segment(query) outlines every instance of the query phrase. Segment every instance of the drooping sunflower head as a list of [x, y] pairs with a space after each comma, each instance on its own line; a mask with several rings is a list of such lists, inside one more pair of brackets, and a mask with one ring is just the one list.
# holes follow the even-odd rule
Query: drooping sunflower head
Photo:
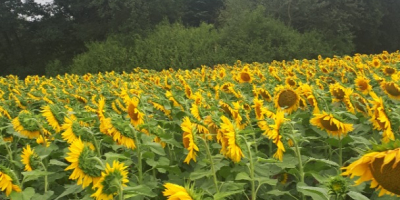
[[128, 104], [128, 110], [127, 110], [132, 123], [135, 126], [139, 125], [144, 123], [144, 113], [140, 112], [139, 107], [138, 109], [139, 100], [138, 98], [134, 98], [130, 100]]
[[400, 195], [400, 177], [399, 175], [400, 165], [398, 165], [400, 161], [399, 156], [400, 158], [400, 141], [396, 140], [397, 141], [392, 141], [386, 144], [376, 146], [369, 152], [364, 155], [360, 158], [349, 165], [341, 169], [345, 171], [341, 174], [344, 176], [350, 176], [351, 179], [356, 176], [360, 177], [356, 182], [355, 180], [356, 186], [360, 184], [367, 181], [371, 181], [371, 188], [376, 188], [376, 190], [380, 190], [379, 196], [388, 195]]
[[324, 111], [320, 114], [318, 113], [314, 114], [312, 119], [310, 119], [310, 124], [311, 124], [320, 128], [324, 130], [331, 135], [341, 137], [346, 135], [354, 129], [352, 124], [348, 124], [344, 123], [337, 119], [331, 114], [329, 114]]
[[21, 192], [21, 189], [18, 184], [18, 180], [10, 170], [11, 169], [9, 169], [2, 165], [0, 165], [0, 191], [5, 191], [7, 198], [13, 191], [16, 192]]
[[54, 129], [56, 133], [59, 133], [61, 130], [61, 125], [63, 122], [63, 118], [66, 116], [61, 113], [65, 113], [55, 104], [51, 104], [43, 107], [42, 114], [46, 119], [49, 125]]
[[391, 99], [400, 100], [400, 88], [395, 82], [389, 81], [391, 82], [382, 81], [380, 84], [383, 90]]
[[192, 160], [196, 162], [197, 151], [198, 153], [199, 149], [196, 143], [195, 144], [196, 138], [196, 134], [195, 136], [196, 130], [195, 132], [196, 127], [195, 124], [191, 123], [191, 122], [188, 116], [183, 119], [183, 123], [181, 124], [181, 128], [183, 131], [183, 142], [184, 146], [189, 152], [184, 161], [185, 163], [189, 164], [191, 159]]
[[346, 89], [338, 83], [334, 83], [336, 84], [330, 85], [329, 90], [330, 88], [330, 92], [336, 101], [343, 101], [341, 100], [345, 99], [346, 95]]
[[258, 88], [258, 94], [262, 96], [262, 98], [268, 102], [269, 102], [273, 99], [272, 98], [270, 94], [267, 90], [262, 88]]
[[361, 95], [357, 93], [353, 93], [352, 96], [353, 103], [357, 111], [363, 113], [365, 115], [370, 115], [371, 110], [367, 100], [361, 96]]
[[26, 110], [22, 110], [17, 117], [12, 120], [12, 125], [13, 123], [14, 130], [29, 138], [37, 138], [40, 134], [40, 128], [38, 122], [35, 117], [34, 114]]
[[105, 172], [103, 172], [102, 171], [100, 180], [95, 184], [93, 188], [97, 189], [95, 193], [90, 196], [96, 198], [96, 200], [112, 200], [114, 196], [122, 192], [122, 187], [127, 186], [125, 185], [129, 182], [128, 177], [128, 171], [126, 170], [127, 166], [126, 167], [124, 163], [121, 163], [117, 161], [113, 161], [113, 163], [111, 167], [107, 162]]
[[277, 86], [275, 89], [274, 101], [275, 105], [276, 108], [281, 109], [290, 114], [292, 112], [296, 110], [299, 106], [300, 97], [298, 93], [294, 90], [288, 86]]
[[355, 80], [355, 85], [356, 89], [364, 94], [368, 94], [370, 90], [371, 91], [372, 90], [372, 86], [368, 83], [371, 81], [367, 78], [363, 76], [357, 76], [357, 78]]
[[131, 131], [137, 131], [136, 130], [129, 129], [125, 129], [130, 126], [130, 122], [122, 119], [120, 116], [113, 116], [110, 118], [105, 118], [107, 119], [103, 121], [104, 126], [107, 131], [106, 134], [112, 137], [115, 142], [119, 145], [122, 145], [132, 150], [136, 148], [135, 142], [134, 139], [134, 132]]
[[40, 168], [40, 161], [41, 161], [39, 157], [34, 151], [35, 150], [31, 149], [30, 145], [28, 145], [24, 148], [23, 149], [21, 157], [22, 158], [21, 160], [22, 162], [25, 166], [24, 170], [27, 171], [33, 171], [31, 170], [36, 169]]
[[72, 174], [68, 177], [70, 179], [79, 181], [76, 183], [84, 188], [90, 185], [91, 183], [96, 184], [100, 178], [101, 174], [101, 170], [96, 167], [97, 161], [92, 158], [96, 156], [91, 146], [83, 143], [80, 139], [74, 141], [68, 148], [70, 152], [67, 155], [66, 160], [71, 163], [65, 170], [73, 170]]

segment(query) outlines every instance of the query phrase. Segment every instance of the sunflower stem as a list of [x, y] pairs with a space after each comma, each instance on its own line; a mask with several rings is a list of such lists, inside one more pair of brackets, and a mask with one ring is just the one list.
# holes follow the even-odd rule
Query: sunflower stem
[[216, 193], [219, 193], [219, 189], [215, 171], [213, 159], [211, 153], [209, 149], [208, 143], [207, 143], [206, 139], [200, 137], [201, 139], [204, 143], [206, 147], [206, 151], [208, 156], [210, 160], [211, 168], [213, 175], [213, 179], [216, 191], [218, 192]]
[[242, 136], [242, 137], [246, 143], [246, 147], [248, 152], [249, 152], [249, 158], [250, 164], [249, 171], [250, 169], [251, 186], [251, 198], [252, 200], [256, 200], [256, 192], [255, 188], [254, 171], [254, 165], [252, 157], [251, 149], [250, 146], [245, 137]]
[[[11, 149], [9, 147], [5, 141], [4, 144], [4, 145], [7, 151], [10, 161], [14, 161], [13, 160], [13, 157]], [[4, 141], [4, 139], [2, 135], [0, 133], [1, 140]], [[10, 162], [12, 163], [14, 162]]]
[[40, 163], [44, 170], [46, 175], [44, 177], [44, 182], [45, 180], [44, 185], [44, 192], [46, 193], [48, 189], [48, 182], [47, 169], [43, 163], [42, 160]]
[[129, 125], [130, 128], [134, 135], [136, 142], [137, 146], [136, 151], [137, 151], [138, 163], [137, 167], [138, 173], [138, 178], [139, 176], [138, 183], [141, 184], [142, 184], [143, 177], [142, 170], [142, 164], [141, 151], [140, 147], [141, 145], [139, 140], [137, 136], [137, 132], [134, 129], [132, 125]]
[[340, 133], [338, 137], [339, 141], [339, 165], [341, 168], [343, 164], [342, 161], [342, 139]]
[[[303, 165], [301, 157], [301, 153], [300, 149], [298, 145], [298, 142], [294, 139], [292, 135], [288, 135], [290, 139], [292, 139], [295, 149], [295, 152], [298, 159], [299, 164], [298, 169], [299, 169], [300, 183], [304, 184], [304, 172]], [[305, 200], [305, 197], [302, 193], [301, 195], [301, 199]]]

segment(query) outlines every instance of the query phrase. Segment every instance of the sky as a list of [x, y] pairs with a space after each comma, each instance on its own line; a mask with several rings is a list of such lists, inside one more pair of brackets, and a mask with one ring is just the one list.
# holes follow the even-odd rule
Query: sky
[[51, 2], [54, 0], [35, 0], [35, 2], [42, 4]]

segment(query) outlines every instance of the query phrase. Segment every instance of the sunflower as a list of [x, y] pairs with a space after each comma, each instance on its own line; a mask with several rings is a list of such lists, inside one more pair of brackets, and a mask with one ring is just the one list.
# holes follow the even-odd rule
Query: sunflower
[[372, 92], [372, 87], [369, 83], [370, 81], [369, 79], [363, 76], [357, 76], [357, 78], [355, 80], [355, 85], [357, 90], [361, 92], [365, 95], [369, 93], [371, 90]]
[[222, 153], [233, 161], [237, 163], [239, 162], [244, 155], [241, 149], [237, 143], [238, 134], [235, 129], [234, 126], [228, 118], [224, 116], [221, 117], [222, 122], [220, 125], [220, 130], [218, 135], [217, 136], [217, 140], [219, 139], [222, 147], [221, 152]]
[[390, 76], [396, 73], [398, 71], [394, 68], [389, 66], [384, 66], [384, 67], [383, 71], [385, 75]]
[[165, 183], [164, 186], [166, 188], [163, 192], [164, 197], [168, 197], [167, 200], [198, 200], [203, 199], [199, 195], [194, 193], [193, 188], [186, 188], [175, 184], [169, 183]]
[[261, 120], [265, 118], [264, 117], [262, 110], [263, 112], [262, 107], [263, 109], [263, 100], [260, 100], [256, 98], [254, 98], [253, 103], [254, 101], [254, 105], [252, 106], [254, 109], [255, 115], [256, 113], [256, 118], [257, 120]]
[[14, 183], [18, 181], [16, 177], [12, 175], [12, 174], [9, 169], [1, 165], [0, 166], [0, 189], [1, 191], [5, 191], [7, 198], [11, 193], [12, 191], [19, 192], [21, 192], [21, 190], [19, 186], [15, 184]]
[[144, 115], [138, 108], [139, 99], [135, 98], [134, 98], [129, 101], [127, 110], [129, 115], [131, 119], [131, 122], [135, 127], [139, 125], [144, 123], [144, 119], [143, 121]]
[[128, 171], [126, 170], [127, 166], [124, 165], [124, 164], [117, 161], [113, 161], [113, 163], [111, 167], [107, 162], [105, 172], [101, 172], [101, 177], [99, 181], [92, 187], [95, 189], [97, 189], [95, 193], [90, 196], [96, 198], [96, 200], [112, 200], [114, 199], [114, 195], [122, 195], [123, 189], [122, 187], [126, 187], [128, 182], [129, 182], [128, 177]]
[[365, 115], [369, 115], [371, 114], [371, 110], [367, 100], [361, 96], [361, 95], [357, 93], [353, 93], [352, 96], [352, 100], [353, 98], [354, 105], [357, 111], [363, 113]]
[[276, 108], [281, 109], [290, 114], [291, 113], [296, 110], [299, 106], [300, 97], [298, 93], [294, 90], [288, 86], [277, 86], [275, 89], [274, 99], [275, 107], [278, 107]]
[[111, 136], [116, 143], [120, 145], [122, 145], [132, 150], [136, 148], [135, 142], [134, 139], [134, 134], [129, 130], [124, 129], [130, 125], [128, 121], [122, 120], [120, 117], [116, 116], [115, 117], [107, 118], [101, 121], [101, 125], [104, 129], [103, 130], [105, 134]]
[[29, 138], [37, 138], [40, 134], [40, 128], [33, 114], [26, 110], [22, 110], [17, 117], [12, 120], [12, 125], [13, 123], [14, 130]]
[[286, 85], [290, 85], [289, 86], [294, 88], [298, 85], [297, 84], [293, 77], [286, 77], [285, 81]]
[[192, 103], [190, 110], [191, 114], [198, 120], [201, 121], [202, 118], [201, 118], [198, 106], [194, 103]]
[[69, 179], [74, 180], [78, 180], [77, 184], [82, 186], [82, 188], [85, 188], [91, 184], [95, 185], [99, 180], [101, 175], [101, 171], [95, 166], [98, 164], [97, 161], [92, 159], [96, 155], [90, 145], [85, 145], [80, 138], [72, 143], [68, 148], [70, 152], [67, 155], [66, 160], [71, 163], [65, 170], [65, 171], [69, 170], [73, 170], [72, 174], [69, 177]]
[[384, 103], [381, 97], [376, 96], [376, 94], [372, 93], [371, 94], [372, 98], [373, 96], [373, 101], [370, 101], [373, 105], [371, 113], [371, 117], [370, 121], [372, 122], [373, 126], [374, 129], [378, 130], [383, 131], [382, 140], [382, 142], [386, 143], [390, 141], [390, 140], [394, 140], [394, 134], [392, 130], [391, 123], [387, 115], [384, 107]]
[[262, 88], [260, 88], [256, 91], [258, 91], [258, 95], [259, 93], [264, 99], [265, 100], [268, 102], [272, 101], [272, 98], [269, 92], [266, 90]]
[[376, 58], [374, 58], [371, 63], [372, 66], [376, 68], [379, 68], [381, 65], [380, 60]]
[[196, 163], [196, 159], [197, 153], [199, 150], [199, 149], [195, 142], [195, 133], [192, 129], [196, 126], [195, 125], [191, 123], [190, 119], [186, 116], [183, 120], [183, 122], [181, 125], [181, 129], [184, 131], [183, 136], [183, 142], [184, 146], [189, 152], [184, 161], [185, 163], [189, 164], [190, 162], [190, 160], [194, 160]]
[[251, 83], [253, 81], [252, 74], [248, 71], [242, 70], [237, 76], [237, 78], [240, 84], [241, 83]]
[[322, 114], [314, 114], [314, 118], [310, 119], [310, 124], [311, 124], [320, 128], [324, 130], [331, 135], [340, 137], [344, 136], [351, 131], [353, 131], [353, 125], [344, 123], [335, 118], [332, 114], [328, 114], [324, 110]]
[[391, 99], [400, 100], [400, 87], [395, 83], [391, 81], [391, 82], [382, 81], [380, 84], [380, 85], [382, 89]]
[[275, 158], [281, 161], [283, 160], [283, 152], [285, 152], [285, 149], [283, 144], [281, 140], [282, 136], [279, 131], [283, 123], [287, 120], [284, 116], [284, 112], [280, 110], [277, 110], [276, 114], [274, 116], [274, 125], [270, 125], [269, 128], [265, 129], [265, 131], [263, 134], [267, 136], [277, 147], [277, 150], [273, 156]]
[[27, 145], [25, 149], [24, 147], [22, 153], [21, 158], [23, 159], [21, 160], [22, 162], [25, 166], [24, 170], [27, 171], [33, 171], [31, 170], [36, 169], [40, 166], [38, 162], [40, 162], [40, 159], [38, 155], [31, 149], [30, 145]]
[[345, 102], [345, 100], [349, 99], [349, 98], [353, 91], [350, 88], [346, 88], [340, 85], [339, 83], [331, 84], [329, 88], [330, 92], [334, 98], [331, 100], [334, 102], [338, 102], [342, 101]]
[[61, 134], [63, 139], [68, 143], [70, 144], [79, 139], [79, 138], [85, 142], [90, 143], [91, 143], [92, 139], [89, 132], [88, 134], [83, 128], [85, 127], [75, 119], [71, 117], [70, 118], [66, 117], [65, 116], [64, 123], [62, 126], [62, 130], [64, 130], [65, 131]]
[[42, 114], [46, 119], [50, 126], [58, 133], [61, 131], [61, 125], [59, 125], [63, 122], [59, 120], [60, 117], [59, 117], [54, 113], [55, 109], [56, 109], [54, 104], [49, 105], [45, 106], [44, 105], [42, 112], [44, 114]]
[[171, 115], [171, 111], [166, 109], [164, 106], [158, 103], [152, 101], [148, 102], [151, 103], [155, 109], [162, 111], [164, 114], [170, 118], [172, 117]]
[[8, 118], [9, 119], [11, 119], [11, 117], [7, 110], [0, 106], [0, 117], [1, 115], [1, 114]]
[[374, 148], [371, 152], [367, 153], [357, 160], [352, 163], [346, 167], [341, 168], [345, 171], [341, 174], [344, 176], [350, 176], [351, 179], [356, 176], [361, 177], [354, 183], [357, 185], [367, 181], [371, 181], [371, 188], [376, 188], [376, 190], [380, 190], [379, 196], [388, 195], [400, 195], [400, 183], [398, 182], [400, 179], [399, 175], [400, 165], [398, 165], [400, 160], [400, 146], [399, 141], [394, 141], [389, 144], [381, 145]]

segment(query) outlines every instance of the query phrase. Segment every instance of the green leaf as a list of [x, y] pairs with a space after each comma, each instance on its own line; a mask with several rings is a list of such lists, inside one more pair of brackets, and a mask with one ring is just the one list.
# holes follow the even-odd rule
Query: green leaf
[[248, 173], [244, 172], [241, 172], [237, 174], [235, 180], [251, 180], [250, 175], [249, 177]]
[[25, 188], [22, 192], [16, 193], [18, 192], [13, 192], [10, 194], [10, 198], [12, 199], [19, 200], [31, 200], [31, 199], [35, 194], [35, 190], [33, 188], [29, 187], [27, 188]]
[[266, 193], [268, 194], [276, 196], [282, 196], [286, 194], [291, 194], [287, 191], [282, 191], [277, 189], [273, 189], [275, 190], [272, 190]]
[[313, 161], [320, 162], [330, 165], [339, 167], [340, 166], [336, 163], [332, 161], [324, 159], [320, 159], [312, 158], [313, 157], [309, 158], [308, 162], [306, 163]]
[[161, 144], [153, 142], [151, 143], [147, 143], [145, 146], [149, 147], [151, 151], [155, 153], [156, 154], [163, 156], [167, 155], [166, 154], [164, 150], [161, 145]]
[[127, 160], [128, 158], [122, 154], [112, 153], [114, 152], [110, 152], [103, 154], [106, 156], [106, 160], [113, 160], [122, 159]]
[[50, 198], [54, 193], [54, 191], [48, 191], [43, 194], [44, 195], [39, 194], [35, 194], [32, 198], [31, 200], [43, 200], [52, 199]]
[[352, 191], [351, 191], [346, 194], [352, 198], [352, 199], [359, 200], [369, 200], [369, 198], [358, 192]]
[[30, 181], [31, 180], [35, 180], [42, 176], [44, 176], [54, 174], [54, 172], [48, 172], [36, 170], [32, 170], [34, 171], [22, 172], [20, 173], [24, 176], [23, 181], [24, 182]]
[[66, 190], [59, 196], [54, 200], [57, 200], [65, 196], [70, 194], [77, 193], [81, 192], [83, 190], [81, 185], [69, 185], [65, 186], [65, 188]]
[[192, 180], [196, 180], [204, 177], [207, 176], [211, 175], [211, 174], [210, 170], [197, 170], [193, 172], [190, 175], [190, 179]]
[[145, 185], [137, 185], [139, 186], [131, 187], [125, 187], [124, 190], [125, 196], [124, 194], [125, 199], [131, 197], [137, 196], [139, 195], [149, 197], [156, 197], [157, 195], [157, 194], [153, 192], [151, 188]]
[[312, 197], [312, 199], [317, 200], [329, 200], [329, 198], [327, 190], [323, 188], [317, 187], [312, 187], [304, 185], [301, 185], [300, 182], [297, 186], [298, 191], [304, 194], [304, 195]]
[[49, 163], [49, 165], [54, 165], [61, 166], [64, 167], [69, 165], [65, 163], [54, 159], [51, 159]]

